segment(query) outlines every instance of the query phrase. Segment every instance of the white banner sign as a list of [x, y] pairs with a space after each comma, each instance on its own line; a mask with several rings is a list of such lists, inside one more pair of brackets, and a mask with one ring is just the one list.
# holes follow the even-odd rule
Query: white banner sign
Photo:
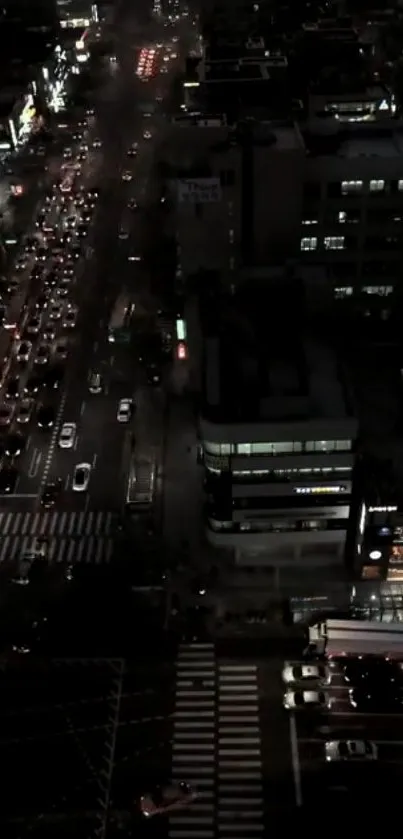
[[180, 203], [202, 204], [207, 203], [214, 203], [221, 200], [221, 187], [219, 178], [197, 178], [195, 179], [182, 179], [178, 181], [178, 198]]

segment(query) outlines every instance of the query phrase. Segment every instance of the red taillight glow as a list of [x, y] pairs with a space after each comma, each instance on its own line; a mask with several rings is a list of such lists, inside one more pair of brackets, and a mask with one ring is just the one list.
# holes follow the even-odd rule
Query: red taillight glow
[[183, 343], [179, 343], [177, 347], [177, 355], [179, 360], [186, 360], [187, 358], [187, 348], [185, 344]]

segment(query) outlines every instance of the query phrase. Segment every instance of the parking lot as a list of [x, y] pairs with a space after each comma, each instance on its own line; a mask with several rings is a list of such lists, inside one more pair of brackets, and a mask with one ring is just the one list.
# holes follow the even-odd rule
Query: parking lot
[[[358, 810], [362, 807], [362, 794], [371, 795], [373, 790], [384, 791], [390, 796], [396, 793], [400, 787], [403, 774], [403, 707], [400, 713], [398, 707], [390, 712], [365, 712], [352, 707], [349, 694], [352, 685], [345, 682], [341, 665], [334, 663], [331, 668], [331, 684], [325, 689], [330, 699], [331, 709], [318, 713], [302, 710], [289, 713], [290, 752], [293, 771], [295, 804], [299, 807], [308, 808], [317, 804], [318, 800], [334, 808], [345, 802]], [[356, 755], [341, 759], [326, 757], [326, 743], [336, 742], [353, 743], [352, 748], [359, 751], [363, 740], [369, 742], [365, 756]], [[376, 799], [372, 806], [376, 809], [382, 803]], [[403, 682], [398, 688], [397, 693], [402, 691]]]

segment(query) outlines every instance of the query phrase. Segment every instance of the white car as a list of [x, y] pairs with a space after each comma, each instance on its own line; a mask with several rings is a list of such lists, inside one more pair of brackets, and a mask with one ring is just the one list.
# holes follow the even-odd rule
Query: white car
[[329, 685], [331, 681], [331, 673], [329, 667], [323, 664], [314, 664], [302, 662], [285, 662], [282, 674], [282, 679], [286, 684], [295, 683], [317, 683], [321, 685]]
[[290, 689], [284, 694], [283, 703], [285, 709], [293, 711], [306, 710], [326, 710], [330, 709], [331, 703], [330, 697], [324, 691], [318, 690], [292, 690]]
[[373, 741], [365, 740], [335, 740], [325, 742], [325, 757], [327, 762], [346, 761], [356, 762], [365, 761], [375, 761], [378, 757], [378, 751], [377, 746]]
[[128, 398], [123, 398], [125, 399], [121, 399], [118, 406], [117, 417], [118, 422], [123, 423], [127, 423], [131, 420], [132, 410], [133, 405], [132, 400]]
[[73, 491], [78, 492], [85, 492], [88, 488], [91, 472], [91, 464], [84, 462], [76, 465], [73, 476], [73, 480], [72, 487]]
[[76, 439], [76, 433], [77, 429], [75, 423], [64, 423], [61, 430], [59, 438], [58, 444], [60, 448], [65, 448], [69, 449], [73, 447]]
[[69, 347], [68, 340], [62, 338], [57, 340], [53, 346], [52, 351], [54, 355], [57, 360], [65, 360], [68, 355]]
[[24, 363], [28, 362], [31, 354], [32, 348], [32, 343], [29, 341], [20, 341], [17, 346], [16, 351], [16, 356], [18, 361]]
[[131, 172], [127, 170], [124, 170], [122, 174], [122, 180], [128, 182], [126, 181], [131, 181], [133, 176]]
[[127, 230], [123, 228], [120, 228], [119, 231], [118, 236], [120, 240], [126, 240], [129, 238], [129, 234]]
[[150, 131], [149, 130], [145, 130], [143, 133], [143, 138], [147, 140], [151, 139], [152, 137], [152, 135]]
[[102, 144], [101, 140], [98, 138], [94, 138], [92, 145], [95, 149], [101, 148]]

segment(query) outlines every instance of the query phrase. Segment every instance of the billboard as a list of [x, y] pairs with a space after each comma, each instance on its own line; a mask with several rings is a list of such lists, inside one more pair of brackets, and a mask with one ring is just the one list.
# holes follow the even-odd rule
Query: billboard
[[209, 177], [211, 178], [193, 178], [181, 179], [177, 181], [178, 199], [180, 203], [196, 204], [215, 203], [220, 201], [222, 197], [220, 178]]

